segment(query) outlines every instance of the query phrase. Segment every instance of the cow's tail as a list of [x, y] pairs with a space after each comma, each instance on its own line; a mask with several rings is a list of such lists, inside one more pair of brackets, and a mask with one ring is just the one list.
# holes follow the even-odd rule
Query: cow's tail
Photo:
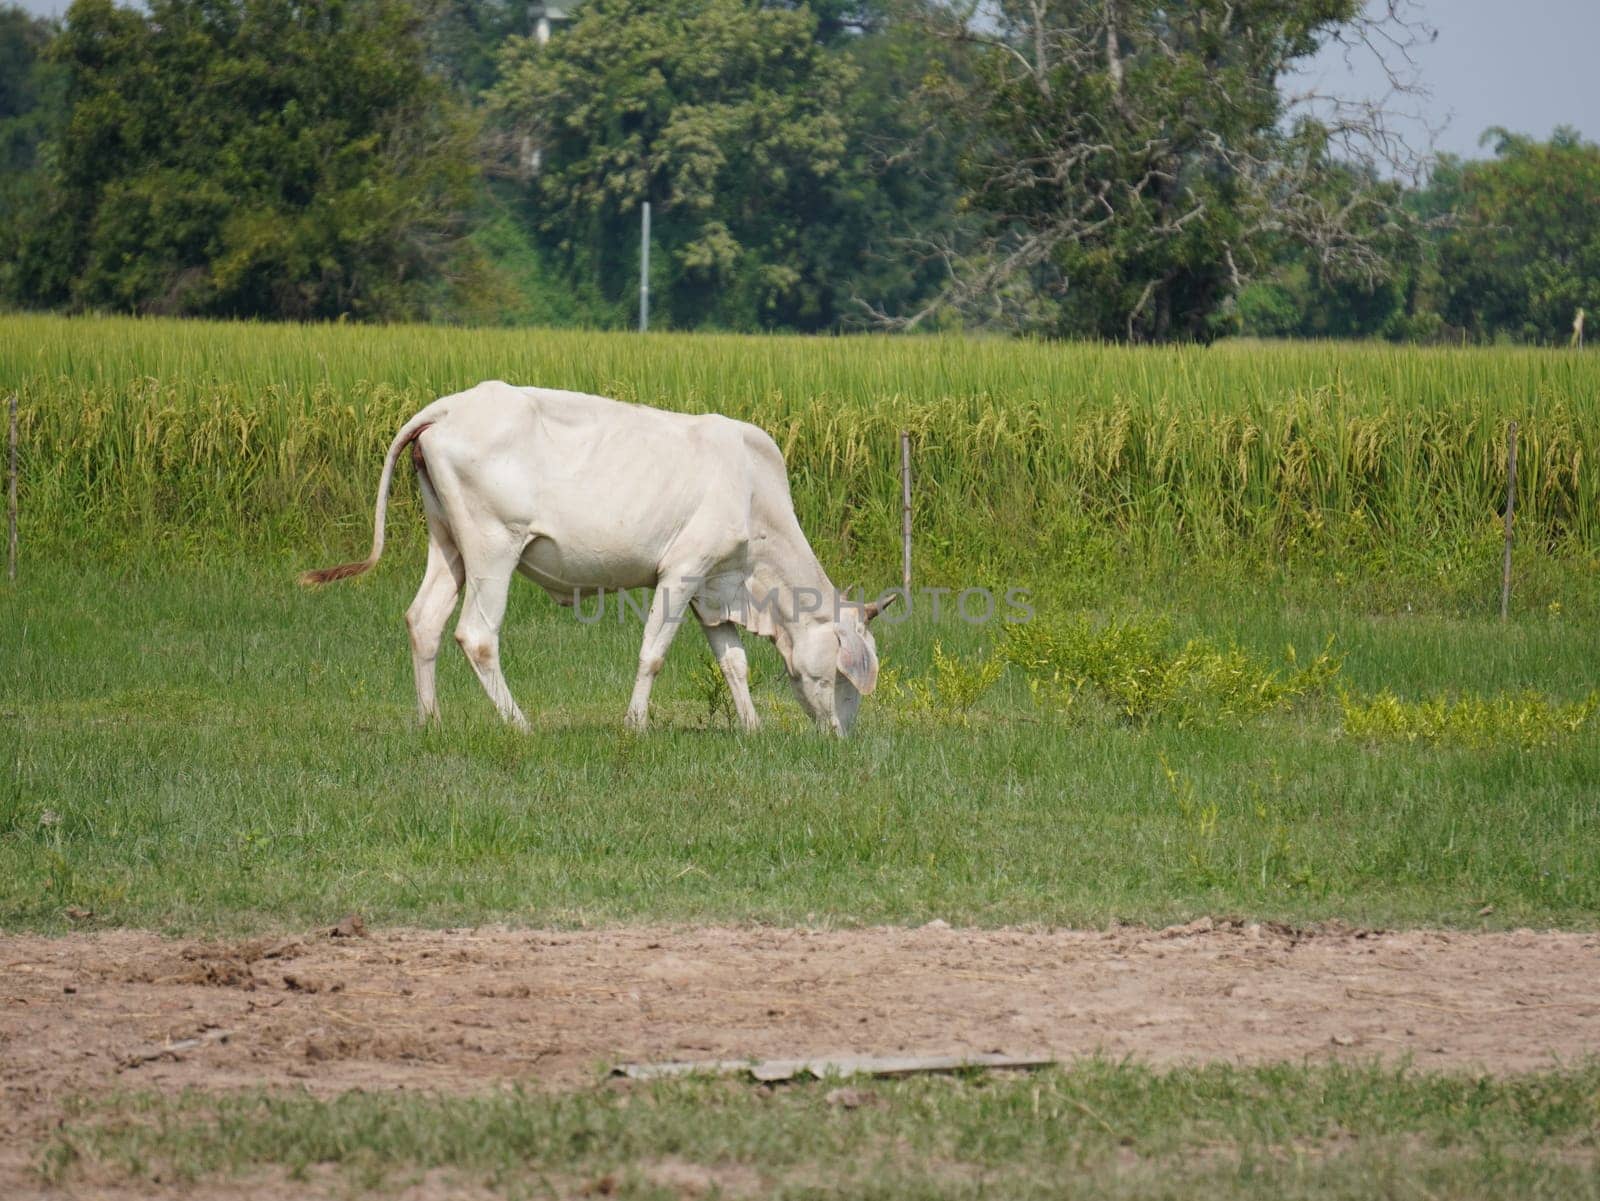
[[379, 561], [384, 547], [386, 513], [394, 468], [402, 451], [443, 415], [430, 405], [415, 416], [402, 427], [390, 445], [384, 463], [379, 483], [375, 509], [373, 542], [370, 553], [365, 560], [304, 572], [297, 578], [300, 585], [309, 587], [352, 577], [368, 571]]

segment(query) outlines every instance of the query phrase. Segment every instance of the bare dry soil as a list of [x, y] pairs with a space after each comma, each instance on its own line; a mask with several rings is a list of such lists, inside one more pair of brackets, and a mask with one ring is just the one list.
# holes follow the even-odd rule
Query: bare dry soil
[[535, 1087], [580, 1087], [620, 1061], [992, 1052], [1131, 1057], [1155, 1064], [1411, 1058], [1418, 1067], [1521, 1072], [1600, 1053], [1600, 933], [1308, 930], [1204, 920], [1165, 930], [1126, 927], [1104, 932], [927, 928], [816, 929], [631, 927], [579, 931], [359, 929], [359, 921], [294, 937], [232, 942], [179, 941], [127, 930], [62, 937], [0, 936], [0, 1147], [0, 1180], [21, 1169], [70, 1096], [118, 1091], [292, 1086], [327, 1095], [353, 1088], [475, 1091], [512, 1081]]

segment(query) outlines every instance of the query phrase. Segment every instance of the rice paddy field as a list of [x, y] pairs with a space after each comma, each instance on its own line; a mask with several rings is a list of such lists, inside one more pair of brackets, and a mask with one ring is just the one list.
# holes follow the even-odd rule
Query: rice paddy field
[[[1543, 351], [1246, 344], [1167, 350], [956, 339], [816, 339], [214, 324], [0, 315], [0, 395], [19, 399], [19, 579], [0, 586], [0, 993], [22, 1015], [34, 941], [159, 937], [159, 947], [263, 947], [359, 914], [372, 930], [665, 931], [856, 931], [940, 922], [988, 939], [1014, 930], [1188, 928], [1432, 932], [1455, 940], [1557, 930], [1594, 963], [1600, 916], [1600, 355]], [[242, 1068], [210, 1085], [179, 1065], [37, 1085], [4, 1069], [13, 1191], [198, 1189], [267, 1196], [404, 1187], [419, 1195], [1060, 1195], [1072, 1169], [1096, 1196], [1600, 1196], [1600, 1028], [1570, 1008], [1549, 1071], [1433, 1069], [1406, 1023], [1434, 1007], [1494, 1023], [1505, 1007], [1567, 1006], [1529, 981], [1528, 996], [1491, 1004], [1444, 996], [1393, 1004], [1392, 1040], [1307, 1044], [1289, 1066], [1073, 1061], [1037, 1077], [865, 1084], [841, 1102], [826, 1083], [779, 1090], [699, 1080], [619, 1093], [590, 1074], [515, 1077], [516, 1094], [412, 1076], [403, 1093], [360, 1095], [307, 1049], [301, 1091], [238, 1092]], [[515, 585], [501, 651], [531, 734], [502, 728], [453, 645], [441, 659], [442, 725], [416, 727], [403, 612], [421, 575], [424, 533], [409, 468], [398, 476], [384, 560], [370, 576], [310, 593], [294, 576], [365, 550], [380, 460], [397, 426], [430, 399], [496, 377], [753, 420], [784, 448], [799, 517], [835, 582], [877, 590], [899, 580], [899, 430], [913, 436], [916, 586], [1025, 591], [1034, 619], [973, 623], [927, 609], [877, 631], [885, 677], [849, 741], [827, 740], [804, 725], [774, 652], [750, 641], [763, 732], [740, 736], [701, 635], [683, 630], [657, 687], [650, 733], [622, 732], [640, 627], [630, 616], [585, 625], [530, 586]], [[1512, 617], [1498, 619], [1509, 423], [1519, 445]], [[107, 971], [49, 993], [50, 1006], [175, 984]], [[149, 1037], [191, 1037], [165, 993], [150, 1002]], [[289, 985], [292, 1005], [356, 1006], [361, 982], [335, 1000]], [[404, 1058], [397, 1035], [333, 1059]], [[668, 1036], [642, 1050], [702, 1057]], [[693, 1116], [727, 1109], [714, 1134]]]

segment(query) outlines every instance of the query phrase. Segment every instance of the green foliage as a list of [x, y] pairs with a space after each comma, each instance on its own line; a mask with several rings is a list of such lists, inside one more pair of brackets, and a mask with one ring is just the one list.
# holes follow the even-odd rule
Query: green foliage
[[826, 9], [855, 8], [863, 31], [837, 42], [856, 72], [846, 98], [847, 142], [837, 181], [829, 194], [829, 208], [807, 221], [807, 242], [826, 265], [830, 279], [833, 324], [846, 327], [874, 327], [880, 315], [914, 311], [947, 282], [948, 263], [931, 248], [955, 241], [972, 221], [960, 188], [961, 118], [949, 111], [934, 117], [912, 100], [930, 79], [961, 78], [969, 67], [957, 44], [927, 35], [928, 11], [938, 11], [940, 0], [895, 0], [857, 4], [832, 0], [821, 8], [809, 5], [826, 28]]
[[418, 6], [425, 21], [425, 36], [430, 66], [465, 98], [475, 98], [492, 86], [496, 78], [496, 59], [507, 38], [532, 33], [528, 26], [531, 5], [522, 0], [426, 0]]
[[109, 0], [76, 0], [50, 53], [67, 76], [71, 117], [52, 146], [39, 206], [19, 238], [16, 269], [7, 283], [13, 298], [35, 304], [159, 312], [314, 319], [392, 317], [423, 313], [426, 300], [472, 278], [455, 242], [473, 181], [470, 131], [428, 71], [421, 22], [408, 0], [361, 0], [321, 5], [295, 0], [154, 0], [147, 11], [114, 7]]
[[1458, 204], [1456, 223], [1440, 247], [1444, 318], [1482, 340], [1500, 335], [1543, 344], [1566, 344], [1578, 307], [1600, 312], [1600, 145], [1585, 141], [1571, 128], [1561, 128], [1546, 144], [1496, 128], [1484, 136], [1494, 142], [1495, 159], [1455, 165], [1439, 186], [1448, 188]]
[[1594, 719], [1600, 710], [1600, 693], [1592, 693], [1581, 702], [1560, 703], [1530, 689], [1491, 697], [1441, 695], [1414, 702], [1403, 701], [1388, 690], [1365, 700], [1345, 695], [1340, 698], [1345, 733], [1354, 738], [1374, 742], [1419, 743], [1477, 749], [1496, 749], [1511, 746], [1527, 750], [1558, 745], [1580, 737], [1593, 738], [1600, 734], [1600, 723]]
[[1344, 216], [1338, 237], [1353, 251], [1342, 255], [1321, 244], [1305, 245], [1288, 236], [1269, 246], [1269, 285], [1295, 314], [1287, 323], [1280, 307], [1269, 315], [1279, 328], [1252, 328], [1251, 316], [1241, 295], [1239, 309], [1244, 332], [1316, 338], [1387, 338], [1400, 341], [1415, 333], [1416, 286], [1426, 250], [1422, 219], [1406, 202], [1406, 193], [1400, 184], [1334, 161], [1322, 161], [1302, 200]]
[[1253, 282], [1246, 286], [1234, 300], [1241, 334], [1258, 337], [1288, 337], [1297, 333], [1303, 324], [1305, 313], [1296, 289], [1283, 280]]
[[770, 9], [746, 0], [678, 0], [660, 5], [633, 0], [589, 0], [561, 36], [542, 46], [532, 39], [513, 39], [503, 54], [491, 109], [540, 154], [531, 189], [537, 222], [579, 277], [593, 277], [624, 312], [636, 279], [639, 205], [648, 199], [657, 206], [656, 245], [664, 260], [653, 290], [663, 324], [820, 325], [820, 266], [803, 258], [804, 217], [819, 217], [817, 198], [837, 175], [845, 148], [844, 99], [856, 76], [846, 61], [815, 42], [816, 21], [808, 11]]
[[1360, 269], [1343, 269], [1321, 265], [1315, 252], [1291, 245], [1280, 247], [1270, 257], [1271, 265], [1264, 277], [1242, 288], [1232, 307], [1239, 332], [1248, 336], [1346, 339], [1382, 338], [1393, 341], [1428, 340], [1437, 316], [1417, 309], [1430, 301], [1419, 292], [1427, 248], [1414, 221], [1396, 222], [1383, 238], [1389, 243]]
[[915, 162], [888, 158], [913, 136], [897, 95], [936, 52], [897, 23], [847, 38], [838, 34], [848, 7], [772, 6], [748, 0], [589, 0], [549, 44], [513, 38], [504, 50], [488, 106], [527, 178], [527, 217], [569, 280], [606, 298], [608, 324], [630, 324], [635, 306], [641, 203], [653, 203], [652, 321], [662, 326], [817, 329], [836, 327], [860, 313], [850, 299], [858, 288], [878, 303], [897, 303], [929, 285], [933, 270], [883, 254], [885, 238], [913, 224], [926, 234], [954, 204], [947, 154]]
[[471, 236], [472, 245], [494, 269], [478, 296], [484, 324], [554, 328], [593, 328], [613, 322], [617, 309], [600, 295], [592, 284], [568, 279], [552, 260], [556, 257], [542, 245], [536, 236], [491, 192], [480, 206]]
[[1299, 667], [1292, 646], [1287, 649], [1288, 668], [1281, 674], [1238, 646], [1221, 646], [1201, 637], [1174, 648], [1169, 623], [1126, 618], [1099, 624], [1082, 615], [1071, 621], [1039, 621], [1008, 626], [1001, 650], [1006, 659], [1026, 672], [1035, 697], [1056, 708], [1072, 709], [1086, 690], [1111, 706], [1118, 715], [1139, 725], [1162, 719], [1182, 727], [1231, 724], [1290, 706], [1302, 699], [1323, 693], [1340, 670], [1340, 661], [1328, 647], [1306, 666]]
[[26, 236], [25, 223], [40, 210], [42, 181], [38, 162], [42, 146], [65, 120], [65, 76], [59, 66], [49, 61], [47, 49], [55, 33], [55, 24], [9, 4], [0, 8], [0, 300], [17, 297], [17, 256]]
[[978, 263], [979, 303], [999, 302], [998, 284], [1016, 289], [1014, 322], [1043, 333], [1136, 341], [1211, 340], [1229, 329], [1227, 306], [1242, 271], [1261, 271], [1285, 245], [1316, 244], [1315, 262], [1341, 278], [1350, 271], [1369, 285], [1385, 277], [1382, 243], [1391, 240], [1399, 189], [1341, 165], [1331, 153], [1327, 131], [1309, 118], [1292, 123], [1278, 81], [1362, 10], [1358, 0], [1205, 0], [1176, 7], [1161, 0], [1117, 0], [1116, 4], [1084, 3], [1000, 7], [998, 35], [977, 58], [972, 86], [951, 88], [940, 100], [966, 109], [973, 126], [963, 165], [968, 204], [986, 219], [994, 242]]
[[12, 4], [0, 5], [0, 180], [33, 168], [39, 145], [59, 116], [62, 102], [60, 72], [47, 60], [46, 51], [55, 32], [53, 23]]
[[900, 706], [910, 713], [924, 719], [953, 721], [962, 725], [968, 724], [973, 708], [998, 682], [1007, 663], [999, 656], [990, 654], [968, 659], [946, 652], [941, 642], [936, 641], [932, 650], [931, 675], [920, 678], [902, 678], [897, 671], [880, 682], [880, 692], [890, 704]]
[[518, 0], [156, 0], [147, 7], [77, 0], [61, 23], [0, 7], [0, 302], [18, 307], [315, 320], [344, 319], [620, 327], [635, 321], [641, 202], [654, 205], [653, 309], [659, 327], [841, 331], [900, 319], [926, 329], [974, 325], [1127, 341], [1206, 341], [1225, 336], [1565, 342], [1578, 307], [1600, 308], [1599, 149], [1564, 127], [1547, 144], [1494, 129], [1495, 160], [1469, 164], [1444, 156], [1427, 188], [1411, 190], [1340, 155], [1327, 128], [1289, 112], [1280, 80], [1355, 17], [1358, 0], [1124, 0], [1000, 6], [986, 19], [935, 0], [587, 0], [540, 45]]

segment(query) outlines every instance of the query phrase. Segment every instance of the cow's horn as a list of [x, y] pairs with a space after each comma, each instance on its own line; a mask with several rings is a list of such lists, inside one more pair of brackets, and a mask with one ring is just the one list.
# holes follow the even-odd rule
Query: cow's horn
[[897, 591], [890, 594], [886, 599], [867, 603], [864, 608], [866, 622], [871, 622], [900, 597], [901, 593]]

